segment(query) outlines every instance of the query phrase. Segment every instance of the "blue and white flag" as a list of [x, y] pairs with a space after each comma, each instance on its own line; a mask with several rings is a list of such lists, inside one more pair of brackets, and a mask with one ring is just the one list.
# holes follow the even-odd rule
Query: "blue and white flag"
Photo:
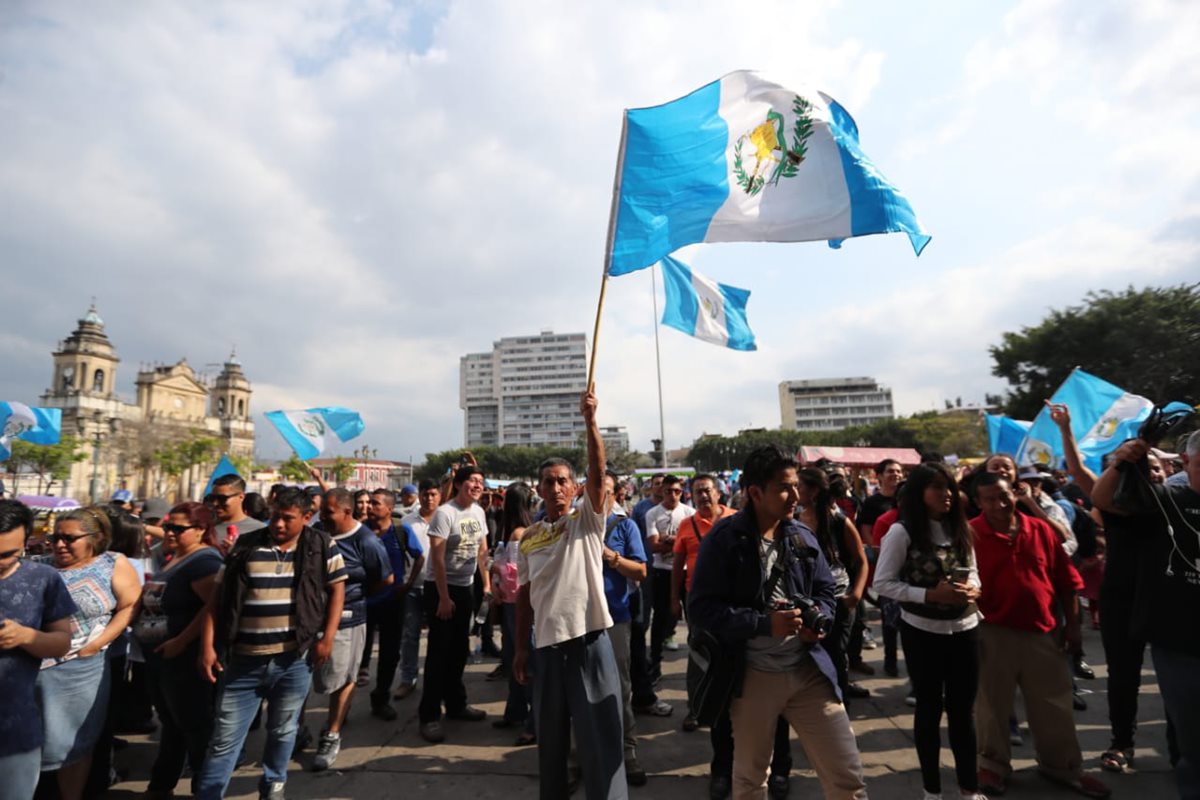
[[1015, 457], [1033, 422], [1013, 419], [1004, 415], [995, 415], [987, 414], [986, 419], [989, 442], [989, 453], [1003, 453]]
[[0, 401], [0, 461], [6, 460], [11, 456], [10, 441], [15, 438], [39, 445], [51, 445], [60, 442], [62, 409], [30, 407], [26, 404], [14, 401]]
[[[1050, 398], [1051, 403], [1068, 405], [1072, 429], [1086, 466], [1098, 474], [1101, 470], [1102, 457], [1115, 449], [1125, 440], [1135, 437], [1139, 427], [1149, 414], [1155, 404], [1146, 398], [1129, 393], [1076, 367]], [[1058, 428], [1051, 419], [1048, 408], [1043, 408], [1036, 417], [1017, 453], [1018, 466], [1032, 465], [1059, 468], [1063, 459], [1063, 444]]]
[[301, 460], [307, 460], [317, 457], [328, 448], [357, 437], [363, 430], [364, 424], [359, 413], [342, 407], [323, 407], [300, 410], [278, 410], [266, 412], [265, 416], [275, 427]]
[[752, 351], [758, 349], [746, 318], [746, 305], [751, 293], [747, 290], [720, 284], [695, 272], [686, 265], [667, 255], [660, 261], [664, 284], [665, 299], [662, 323], [695, 337], [715, 344], [737, 350]]
[[918, 256], [930, 239], [905, 196], [885, 178], [859, 146], [857, 125], [846, 110], [828, 95], [813, 90], [786, 88], [750, 71], [737, 71], [671, 102], [659, 106], [627, 110], [619, 158], [616, 215], [609, 275], [621, 275], [647, 267], [685, 245], [702, 242], [761, 241], [785, 242], [827, 240], [836, 248], [847, 237], [899, 231], [907, 233]]

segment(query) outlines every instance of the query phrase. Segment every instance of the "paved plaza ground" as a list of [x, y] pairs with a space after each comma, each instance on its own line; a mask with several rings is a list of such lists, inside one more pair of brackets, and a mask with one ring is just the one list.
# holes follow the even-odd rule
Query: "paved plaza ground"
[[[515, 733], [490, 726], [502, 711], [507, 683], [484, 680], [496, 662], [485, 658], [482, 663], [468, 665], [467, 686], [471, 702], [489, 712], [489, 721], [480, 723], [446, 722], [447, 742], [434, 746], [419, 738], [416, 711], [419, 693], [396, 703], [400, 719], [387, 723], [371, 717], [365, 691], [356, 698], [336, 768], [324, 773], [308, 772], [314, 750], [308, 750], [291, 766], [287, 794], [292, 800], [348, 798], [370, 800], [407, 796], [480, 800], [537, 796], [536, 748], [512, 748]], [[1100, 771], [1097, 758], [1109, 743], [1103, 657], [1098, 631], [1084, 631], [1088, 660], [1097, 671], [1097, 680], [1080, 682], [1087, 690], [1088, 710], [1076, 714], [1086, 768], [1112, 785], [1115, 797], [1168, 798], [1177, 796], [1166, 756], [1164, 710], [1147, 654], [1140, 706], [1136, 775], [1115, 775]], [[678, 729], [683, 714], [686, 647], [669, 655], [660, 697], [675, 705], [675, 714], [666, 718], [638, 717], [640, 761], [651, 777], [645, 787], [631, 789], [630, 796], [665, 800], [706, 798], [709, 751], [707, 730], [685, 734]], [[873, 697], [852, 704], [851, 713], [873, 798], [920, 798], [922, 794], [911, 730], [911, 709], [904, 704], [905, 679], [860, 678]], [[1014, 775], [1006, 797], [1041, 798], [1073, 796], [1046, 782], [1035, 772], [1032, 743], [1027, 734], [1025, 746], [1014, 748]], [[131, 746], [118, 754], [118, 764], [130, 767], [130, 779], [110, 792], [112, 798], [137, 798], [144, 789], [155, 745], [150, 737], [133, 737]], [[820, 798], [820, 789], [797, 741], [793, 739], [795, 762], [791, 798]], [[230, 786], [230, 798], [254, 799], [260, 768], [255, 764], [238, 770]], [[324, 701], [313, 698], [304, 720], [316, 736], [324, 719]], [[952, 764], [948, 748], [943, 749], [943, 780], [947, 798], [954, 796]], [[864, 654], [882, 676], [882, 648]], [[262, 733], [251, 734], [250, 753], [261, 753]], [[186, 780], [178, 793], [186, 794]]]

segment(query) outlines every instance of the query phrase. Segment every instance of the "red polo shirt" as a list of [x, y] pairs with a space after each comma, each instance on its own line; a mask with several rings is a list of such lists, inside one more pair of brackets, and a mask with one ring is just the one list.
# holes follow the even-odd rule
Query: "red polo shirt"
[[701, 540], [718, 520], [736, 513], [734, 509], [717, 504], [713, 520], [707, 520], [697, 513], [689, 517], [680, 524], [672, 552], [677, 557], [681, 556], [685, 558], [685, 589], [690, 590], [691, 583], [700, 546]]
[[1050, 632], [1057, 626], [1054, 608], [1055, 595], [1083, 589], [1083, 581], [1060, 544], [1059, 538], [1051, 527], [1041, 520], [1018, 513], [1020, 531], [1012, 538], [993, 529], [982, 515], [970, 521], [974, 536], [974, 546], [982, 592], [977, 604], [987, 623], [1032, 632]]

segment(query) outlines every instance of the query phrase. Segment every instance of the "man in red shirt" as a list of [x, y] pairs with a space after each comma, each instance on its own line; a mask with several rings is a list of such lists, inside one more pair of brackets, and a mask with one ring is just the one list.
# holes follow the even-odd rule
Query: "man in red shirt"
[[1012, 769], [1008, 723], [1016, 687], [1021, 689], [1035, 743], [1039, 771], [1050, 779], [1090, 797], [1108, 797], [1110, 788], [1093, 777], [1082, 774], [1082, 758], [1073, 719], [1071, 678], [1054, 635], [1059, 607], [1066, 618], [1064, 634], [1068, 651], [1080, 651], [1080, 622], [1076, 593], [1084, 584], [1060, 544], [1059, 537], [1047, 523], [1018, 512], [1010, 481], [997, 473], [982, 475], [975, 484], [976, 503], [983, 513], [971, 521], [982, 594], [977, 602], [985, 620], [981, 626], [981, 667], [976, 709], [979, 756], [979, 791], [1001, 795]]

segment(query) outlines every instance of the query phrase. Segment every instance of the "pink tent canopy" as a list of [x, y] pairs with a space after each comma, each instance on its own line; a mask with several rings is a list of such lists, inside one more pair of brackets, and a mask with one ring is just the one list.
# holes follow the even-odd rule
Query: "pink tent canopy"
[[915, 449], [907, 448], [846, 447], [826, 446], [801, 446], [799, 455], [802, 463], [810, 463], [825, 458], [844, 465], [858, 467], [873, 467], [885, 459], [893, 459], [906, 467], [912, 467], [920, 464], [920, 455]]

